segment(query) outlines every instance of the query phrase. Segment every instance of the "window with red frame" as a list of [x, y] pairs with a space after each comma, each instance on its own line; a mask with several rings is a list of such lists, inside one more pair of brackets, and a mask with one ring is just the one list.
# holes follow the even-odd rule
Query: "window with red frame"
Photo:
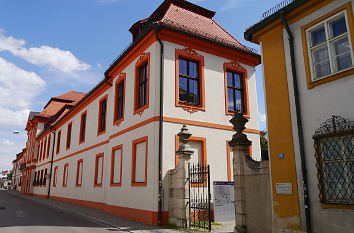
[[50, 143], [51, 139], [51, 134], [49, 134], [47, 146], [47, 159], [49, 156], [50, 149], [50, 145], [51, 141]]
[[79, 161], [78, 159], [77, 166], [76, 182], [76, 186], [78, 187], [81, 187], [82, 181], [83, 164], [83, 160], [81, 158]]
[[69, 165], [68, 163], [64, 165], [63, 178], [63, 187], [66, 187], [67, 186], [68, 172]]
[[47, 147], [47, 136], [43, 141], [44, 145], [43, 152], [43, 157], [42, 155], [43, 159], [43, 161], [46, 157], [46, 153], [47, 149], [46, 151]]
[[94, 185], [95, 187], [100, 186], [98, 187], [102, 186], [103, 167], [103, 153], [96, 155], [95, 170]]
[[106, 128], [106, 120], [107, 102], [107, 97], [105, 97], [101, 99], [99, 103], [99, 117], [98, 130], [98, 134], [105, 132]]
[[47, 169], [45, 169], [44, 176], [43, 185], [46, 186], [46, 184], [47, 176], [46, 178], [47, 173]]
[[57, 144], [56, 149], [56, 153], [57, 155], [60, 151], [60, 147], [61, 135], [61, 129], [58, 133]]
[[131, 182], [132, 186], [146, 186], [147, 184], [147, 157], [148, 141], [148, 137], [145, 137], [134, 140], [132, 144], [133, 148], [132, 149], [133, 153], [132, 164], [132, 178]]
[[41, 140], [40, 153], [40, 160], [42, 160], [42, 159], [43, 155], [42, 157], [43, 153], [43, 140]]
[[114, 114], [115, 112], [114, 119], [115, 122], [123, 119], [124, 113], [124, 107], [125, 89], [125, 78], [123, 78], [118, 81], [117, 82], [115, 88], [115, 109]]
[[147, 98], [148, 98], [147, 94], [148, 82], [148, 64], [146, 61], [146, 63], [139, 67], [139, 77], [137, 85], [138, 95], [138, 97], [136, 109], [137, 109], [141, 108], [147, 104]]
[[199, 67], [199, 63], [197, 62], [181, 58], [179, 58], [179, 101], [183, 103], [186, 103], [194, 105], [200, 105], [200, 90]]
[[111, 186], [120, 186], [121, 184], [122, 166], [122, 145], [118, 145], [118, 146], [112, 148], [111, 170]]
[[231, 71], [227, 71], [227, 88], [228, 106], [228, 110], [234, 112], [238, 111], [242, 113], [245, 113], [244, 99], [244, 78], [242, 74]]
[[40, 183], [41, 187], [43, 185], [43, 181], [44, 177], [43, 178], [44, 172], [44, 170], [41, 170]]
[[56, 187], [57, 183], [57, 177], [58, 167], [57, 165], [54, 169], [53, 178], [53, 187]]
[[79, 142], [81, 143], [85, 141], [86, 125], [87, 112], [83, 112], [85, 113], [82, 113], [81, 117], [80, 130]]
[[71, 143], [71, 137], [72, 127], [72, 123], [69, 123], [67, 129], [67, 136], [66, 145], [66, 149], [70, 149]]

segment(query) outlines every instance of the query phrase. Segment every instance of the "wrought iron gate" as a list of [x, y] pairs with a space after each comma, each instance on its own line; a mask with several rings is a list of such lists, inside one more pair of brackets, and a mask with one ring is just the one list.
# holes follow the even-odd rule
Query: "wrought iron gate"
[[188, 214], [189, 218], [188, 225], [190, 229], [192, 227], [197, 228], [202, 228], [211, 230], [211, 208], [210, 181], [210, 169], [209, 165], [192, 164], [188, 164], [188, 181], [189, 185], [188, 192]]

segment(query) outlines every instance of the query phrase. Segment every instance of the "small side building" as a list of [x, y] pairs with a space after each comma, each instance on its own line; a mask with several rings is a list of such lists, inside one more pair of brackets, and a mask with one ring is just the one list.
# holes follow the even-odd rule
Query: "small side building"
[[263, 20], [249, 28], [245, 33], [246, 40], [259, 44], [262, 51], [262, 56], [269, 142], [273, 212], [273, 232], [299, 232], [303, 231], [321, 233], [344, 232], [354, 232], [354, 226], [354, 58], [353, 53], [354, 37], [353, 0], [295, 0], [283, 2], [264, 14]]

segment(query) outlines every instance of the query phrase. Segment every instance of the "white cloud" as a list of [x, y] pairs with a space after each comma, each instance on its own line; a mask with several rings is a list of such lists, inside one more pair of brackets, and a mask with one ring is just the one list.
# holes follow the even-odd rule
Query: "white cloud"
[[266, 114], [265, 113], [263, 114], [259, 112], [258, 114], [259, 116], [259, 120], [264, 123], [266, 122]]
[[25, 146], [23, 142], [18, 142], [12, 141], [6, 138], [0, 138], [0, 149], [1, 147], [0, 154], [0, 170], [11, 170], [12, 168], [11, 164], [14, 159], [16, 158], [16, 154], [17, 154], [22, 151], [22, 150], [24, 147]]
[[13, 109], [0, 107], [0, 127], [7, 127], [11, 126], [16, 127], [22, 127], [24, 128], [28, 118], [30, 110], [29, 109], [15, 110]]
[[224, 4], [220, 7], [220, 11], [224, 12], [224, 11], [237, 8], [237, 7], [241, 5], [245, 0], [226, 0]]
[[58, 70], [65, 73], [71, 73], [79, 71], [84, 71], [90, 69], [90, 65], [82, 62], [77, 58], [69, 51], [62, 50], [57, 48], [46, 46], [25, 48], [26, 41], [22, 39], [17, 39], [11, 36], [7, 37], [4, 34], [4, 30], [0, 30], [0, 51], [8, 51], [14, 55], [20, 57], [24, 59], [28, 62], [35, 65], [40, 66], [45, 66], [52, 70]]
[[3, 139], [1, 139], [1, 144], [8, 146], [12, 146], [15, 145], [15, 142], [8, 139], [1, 138]]
[[[4, 113], [10, 109], [23, 110], [28, 108], [30, 104], [34, 97], [38, 95], [45, 86], [45, 82], [35, 73], [26, 71], [22, 69], [0, 57], [0, 107]], [[0, 113], [0, 122], [4, 115]]]

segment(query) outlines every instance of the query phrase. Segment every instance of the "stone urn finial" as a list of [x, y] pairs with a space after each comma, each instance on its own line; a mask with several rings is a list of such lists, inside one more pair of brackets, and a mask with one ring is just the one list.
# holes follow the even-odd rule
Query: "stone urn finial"
[[189, 142], [189, 138], [190, 138], [192, 134], [188, 132], [188, 130], [185, 124], [184, 124], [180, 131], [177, 135], [179, 136], [179, 147], [177, 151], [176, 150], [176, 154], [178, 154], [181, 160], [181, 156], [186, 156], [186, 160], [187, 158], [188, 160], [193, 153], [193, 152], [190, 148], [190, 147], [187, 143]]
[[243, 114], [238, 111], [237, 111], [233, 117], [230, 121], [230, 122], [233, 126], [233, 127], [236, 132], [236, 134], [234, 134], [232, 139], [229, 143], [230, 146], [242, 145], [246, 146], [250, 146], [252, 143], [252, 142], [248, 140], [247, 135], [243, 133], [243, 130], [246, 128], [245, 125], [248, 121], [248, 119], [243, 116]]

